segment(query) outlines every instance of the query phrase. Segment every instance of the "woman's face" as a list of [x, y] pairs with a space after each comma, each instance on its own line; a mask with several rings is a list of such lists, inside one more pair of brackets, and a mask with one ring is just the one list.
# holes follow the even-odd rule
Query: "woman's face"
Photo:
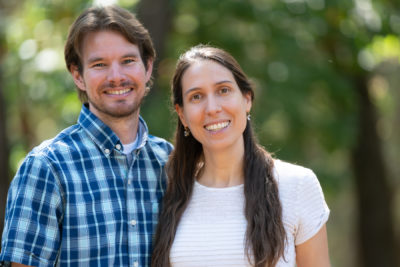
[[191, 133], [203, 146], [203, 150], [215, 150], [226, 149], [235, 146], [243, 146], [243, 139], [242, 135], [245, 129], [247, 121], [247, 114], [251, 108], [251, 98], [250, 94], [243, 95], [238, 86], [231, 71], [220, 64], [211, 60], [200, 60], [193, 63], [184, 73], [181, 80], [183, 101], [183, 106], [176, 105], [175, 107], [182, 122], [185, 127], [189, 127]]

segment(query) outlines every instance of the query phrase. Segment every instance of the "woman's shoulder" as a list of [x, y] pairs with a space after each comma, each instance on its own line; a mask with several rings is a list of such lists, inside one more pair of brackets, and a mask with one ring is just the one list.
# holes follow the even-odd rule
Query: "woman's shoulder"
[[296, 245], [301, 243], [313, 236], [327, 220], [329, 215], [329, 209], [325, 201], [321, 186], [317, 177], [311, 169], [279, 160], [274, 160], [274, 177], [277, 181], [280, 199], [282, 205], [283, 219], [286, 230], [290, 236], [294, 238]]
[[312, 197], [318, 195], [323, 195], [322, 191], [321, 186], [317, 177], [311, 169], [298, 165], [279, 160], [274, 160], [274, 169], [273, 174], [278, 186], [279, 193], [283, 206], [287, 204], [292, 205], [298, 205], [298, 203], [302, 197]]
[[287, 162], [278, 159], [274, 159], [274, 176], [278, 184], [279, 185], [283, 185], [287, 186], [289, 185], [297, 187], [299, 183], [310, 182], [317, 179], [314, 173], [311, 169], [295, 164]]

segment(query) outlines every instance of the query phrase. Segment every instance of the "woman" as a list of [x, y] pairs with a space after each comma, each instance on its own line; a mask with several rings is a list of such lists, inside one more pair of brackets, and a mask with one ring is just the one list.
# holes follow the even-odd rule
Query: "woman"
[[277, 266], [320, 267], [330, 266], [328, 253], [326, 229], [325, 225], [329, 214], [318, 180], [311, 170], [274, 159], [255, 141], [252, 131], [249, 114], [254, 96], [253, 90], [246, 76], [233, 57], [221, 49], [201, 45], [192, 48], [180, 57], [172, 82], [173, 102], [179, 117], [175, 140], [175, 150], [171, 155], [167, 169], [169, 182], [156, 234], [152, 263], [153, 267], [168, 266]]

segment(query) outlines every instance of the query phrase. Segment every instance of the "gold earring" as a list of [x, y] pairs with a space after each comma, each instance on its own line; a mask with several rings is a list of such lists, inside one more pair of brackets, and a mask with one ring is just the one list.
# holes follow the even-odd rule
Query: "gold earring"
[[184, 127], [184, 136], [187, 137], [190, 135], [190, 129], [188, 127]]

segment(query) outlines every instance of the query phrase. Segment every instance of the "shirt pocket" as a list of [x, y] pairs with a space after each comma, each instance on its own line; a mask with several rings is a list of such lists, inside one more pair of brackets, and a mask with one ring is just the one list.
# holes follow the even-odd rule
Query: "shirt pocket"
[[144, 215], [147, 224], [153, 224], [153, 228], [154, 228], [158, 221], [159, 214], [160, 210], [160, 206], [158, 202], [159, 201], [145, 201], [144, 203], [145, 213], [145, 217]]

